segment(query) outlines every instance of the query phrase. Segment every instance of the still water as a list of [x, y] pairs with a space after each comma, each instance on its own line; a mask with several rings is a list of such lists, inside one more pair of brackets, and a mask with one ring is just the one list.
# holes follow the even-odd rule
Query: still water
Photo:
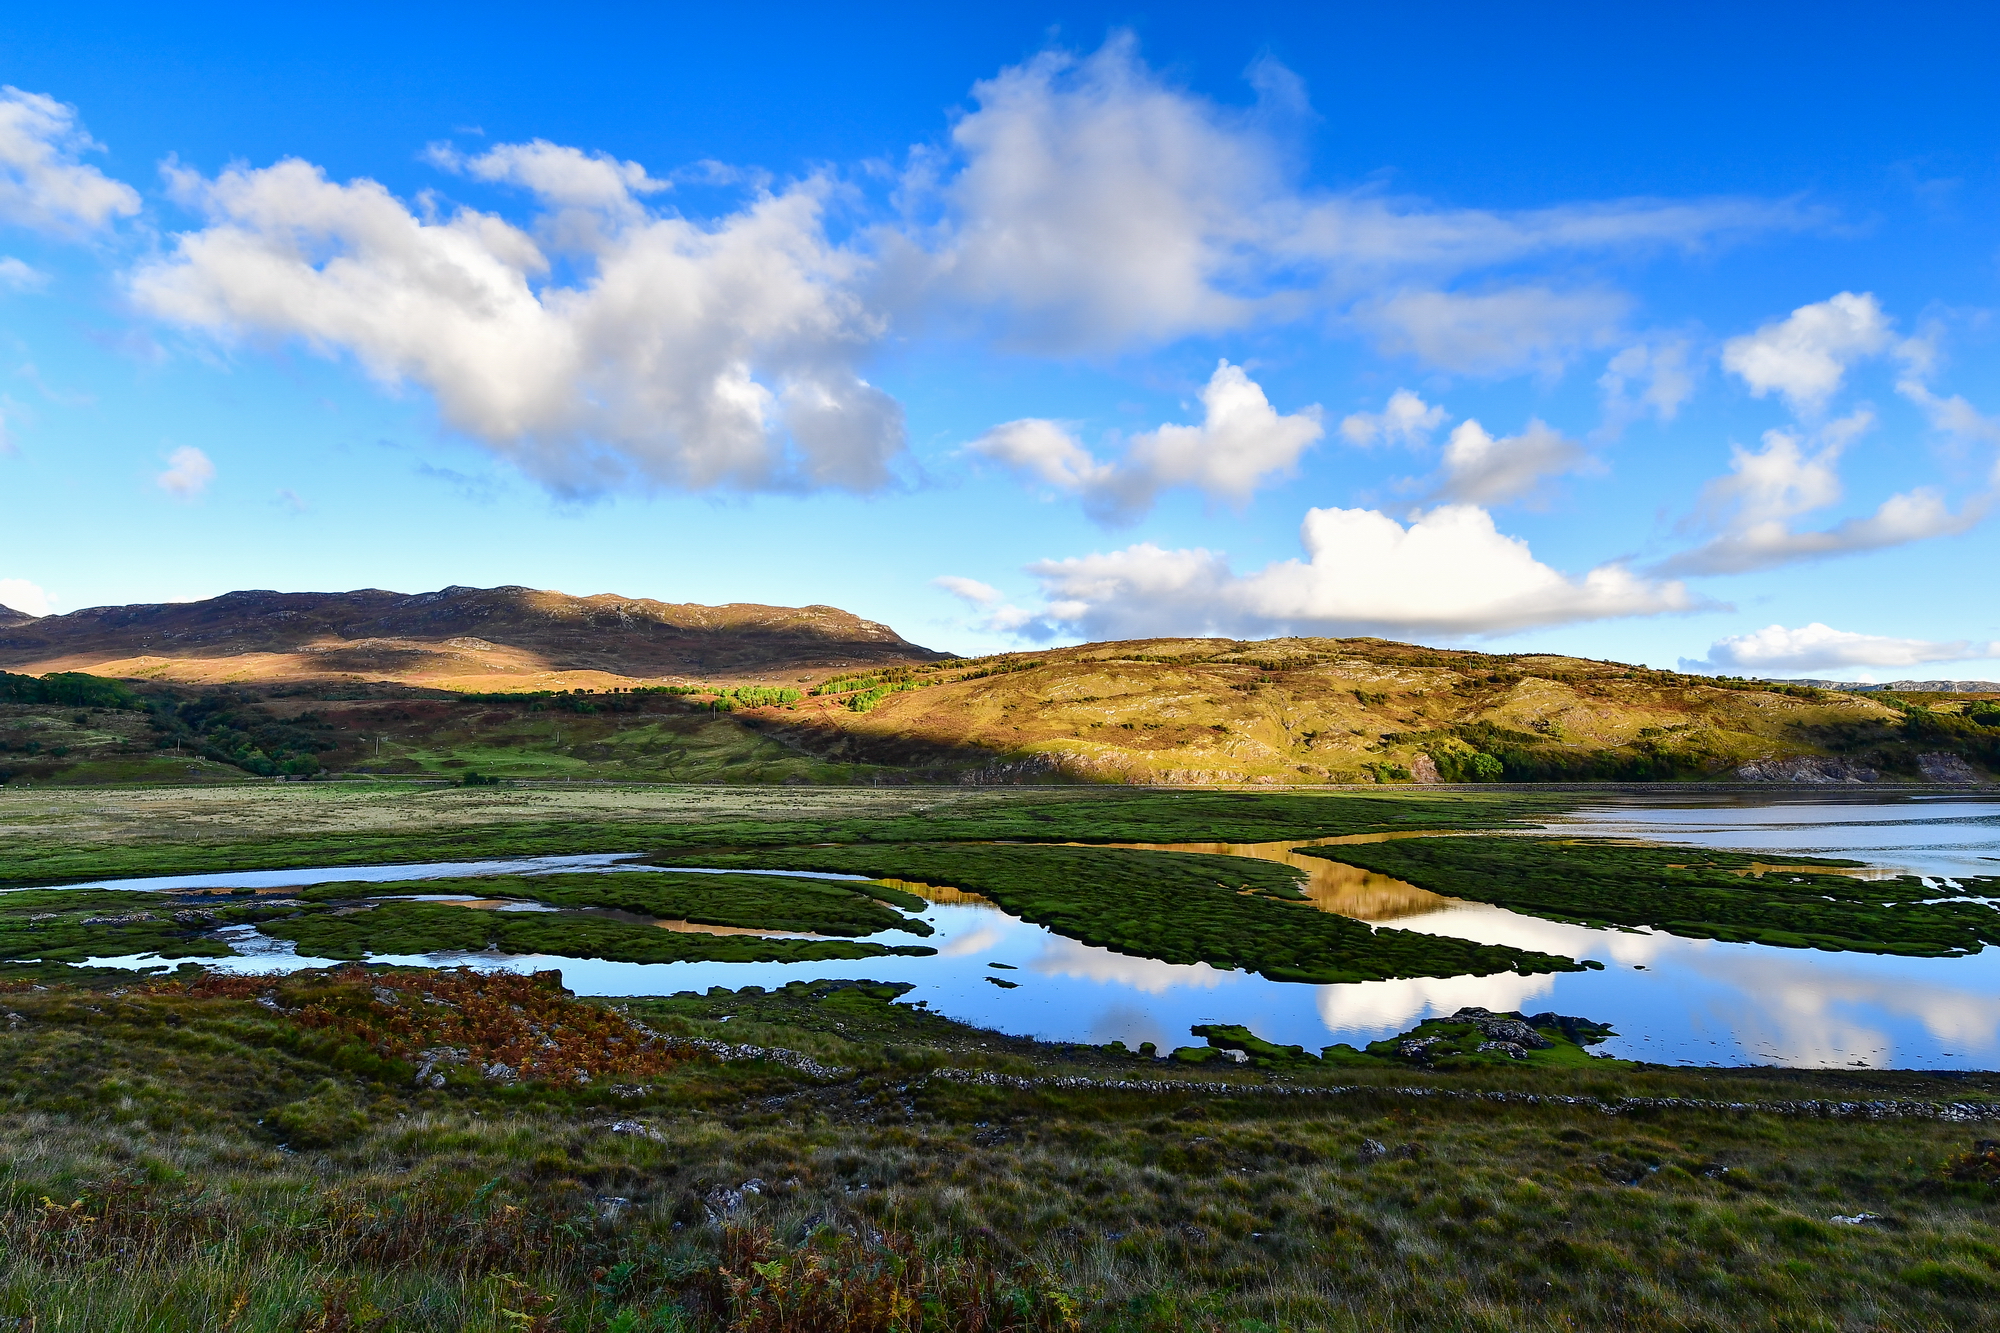
[[[1232, 853], [1282, 861], [1308, 872], [1307, 892], [1320, 908], [1402, 928], [1531, 948], [1604, 963], [1605, 971], [1526, 977], [1511, 975], [1319, 985], [1272, 982], [1250, 973], [1137, 958], [1077, 943], [967, 895], [941, 891], [923, 915], [937, 933], [922, 939], [893, 930], [872, 938], [886, 944], [923, 943], [939, 949], [936, 956], [806, 964], [629, 964], [555, 957], [433, 956], [372, 961], [562, 970], [567, 985], [584, 994], [633, 995], [852, 976], [913, 983], [909, 996], [950, 1017], [1008, 1032], [1071, 1041], [1188, 1044], [1191, 1023], [1241, 1023], [1268, 1040], [1317, 1048], [1341, 1040], [1358, 1046], [1466, 1005], [1574, 1014], [1609, 1023], [1620, 1033], [1598, 1050], [1665, 1063], [2000, 1069], [2000, 948], [1957, 959], [1920, 959], [1786, 949], [1570, 926], [1440, 897], [1389, 878], [1298, 853], [1301, 843], [1176, 845], [1177, 850]], [[1702, 805], [1683, 797], [1612, 799], [1549, 821], [1550, 831], [1789, 855], [1842, 855], [1886, 873], [1922, 873], [1949, 894], [1956, 876], [2000, 874], [2000, 802], [1970, 798], [1721, 800]], [[156, 889], [234, 885], [271, 889], [324, 881], [604, 870], [622, 857], [564, 857], [458, 865], [209, 875], [122, 883]], [[242, 926], [231, 933], [241, 956], [216, 965], [248, 973], [320, 965]], [[139, 967], [158, 959], [95, 960]]]

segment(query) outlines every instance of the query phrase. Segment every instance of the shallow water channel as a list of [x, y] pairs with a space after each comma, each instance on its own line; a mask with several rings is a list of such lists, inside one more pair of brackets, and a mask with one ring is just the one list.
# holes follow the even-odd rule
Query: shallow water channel
[[[926, 939], [891, 930], [872, 939], [935, 946], [937, 955], [800, 964], [707, 962], [639, 964], [545, 956], [439, 955], [370, 961], [562, 970], [566, 984], [586, 995], [642, 995], [834, 977], [908, 981], [935, 1012], [1003, 1031], [1071, 1041], [1188, 1044], [1191, 1023], [1243, 1023], [1268, 1040], [1317, 1048], [1340, 1040], [1360, 1045], [1472, 1003], [1496, 1010], [1556, 1011], [1608, 1022], [1621, 1033], [1598, 1050], [1668, 1063], [2000, 1069], [2000, 947], [1962, 958], [1926, 959], [1785, 949], [1564, 925], [1436, 895], [1384, 876], [1301, 854], [1289, 843], [1175, 844], [1167, 849], [1244, 855], [1286, 862], [1308, 873], [1306, 891], [1319, 908], [1407, 929], [1525, 947], [1603, 962], [1606, 970], [1525, 977], [1513, 975], [1315, 985], [1273, 982], [1251, 973], [1138, 958], [1077, 943], [965, 894], [908, 886], [933, 900], [924, 917], [937, 932]], [[2000, 873], [2000, 801], [1967, 797], [1842, 796], [1813, 799], [1640, 797], [1610, 799], [1547, 822], [1551, 831], [1787, 855], [1849, 856], [1883, 872], [1938, 877]], [[229, 873], [95, 883], [158, 890], [227, 886], [274, 890], [328, 881], [438, 879], [439, 899], [465, 898], [468, 906], [509, 907], [446, 892], [450, 878], [509, 873], [574, 873], [633, 868], [620, 856], [569, 856], [451, 864]], [[244, 926], [228, 932], [241, 956], [211, 963], [233, 971], [260, 972], [322, 965]], [[93, 962], [141, 967], [161, 960], [136, 956]]]

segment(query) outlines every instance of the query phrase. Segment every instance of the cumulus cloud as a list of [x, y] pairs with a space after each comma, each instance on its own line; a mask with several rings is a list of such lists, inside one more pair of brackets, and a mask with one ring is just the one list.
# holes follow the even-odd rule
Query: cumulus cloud
[[1470, 273], [1555, 255], [1702, 248], [1738, 236], [1819, 225], [1820, 217], [1790, 204], [1743, 200], [1631, 200], [1509, 212], [1444, 208], [1370, 192], [1320, 193], [1302, 186], [1289, 128], [1304, 120], [1299, 81], [1267, 60], [1253, 72], [1260, 99], [1253, 108], [1227, 108], [1172, 86], [1147, 67], [1128, 33], [1087, 56], [1049, 50], [973, 87], [974, 109], [955, 122], [946, 151], [917, 155], [902, 192], [911, 214], [924, 220], [896, 265], [902, 281], [961, 311], [987, 311], [1011, 341], [1046, 351], [1103, 351], [1330, 311], [1340, 313], [1389, 287], [1409, 294], [1369, 305], [1362, 324], [1393, 347], [1446, 368], [1484, 374], [1560, 365], [1577, 345], [1593, 345], [1624, 310], [1615, 293], [1559, 292], [1533, 285], [1475, 296], [1445, 290]]
[[992, 605], [1002, 599], [1000, 591], [980, 581], [963, 576], [945, 575], [932, 579], [933, 585], [972, 605], [982, 607]]
[[1604, 397], [1605, 433], [1615, 438], [1631, 422], [1649, 414], [1664, 422], [1675, 420], [1680, 408], [1693, 394], [1696, 385], [1691, 344], [1685, 338], [1670, 338], [1658, 342], [1637, 344], [1623, 349], [1611, 358], [1598, 382]]
[[1380, 413], [1352, 413], [1340, 422], [1341, 435], [1350, 443], [1365, 448], [1379, 443], [1391, 443], [1409, 447], [1420, 447], [1428, 444], [1430, 437], [1450, 416], [1441, 405], [1427, 405], [1417, 393], [1407, 389], [1398, 389], [1391, 396]]
[[1539, 286], [1522, 286], [1477, 294], [1436, 291], [1403, 292], [1361, 308], [1356, 317], [1386, 354], [1411, 356], [1430, 366], [1473, 375], [1500, 376], [1531, 370], [1547, 374], [1558, 373], [1578, 351], [1609, 342], [1630, 304], [1622, 294], [1605, 291], [1562, 292]]
[[1065, 424], [1046, 419], [1028, 418], [1000, 424], [969, 444], [969, 451], [1003, 464], [1061, 490], [1088, 491], [1106, 483], [1116, 469], [1097, 460]]
[[1443, 474], [1436, 494], [1453, 502], [1478, 505], [1499, 504], [1531, 495], [1549, 478], [1598, 466], [1583, 447], [1538, 419], [1531, 419], [1520, 435], [1495, 438], [1475, 420], [1468, 420], [1452, 431], [1443, 454]]
[[59, 235], [76, 235], [101, 229], [117, 218], [137, 214], [141, 203], [137, 191], [79, 160], [84, 153], [102, 149], [84, 130], [75, 108], [46, 95], [0, 86], [0, 220]]
[[1825, 529], [1798, 530], [1792, 520], [1835, 503], [1843, 496], [1836, 463], [1844, 449], [1874, 422], [1865, 409], [1831, 423], [1817, 433], [1811, 446], [1797, 431], [1766, 431], [1761, 451], [1732, 446], [1731, 472], [1704, 487], [1704, 519], [1715, 532], [1709, 540], [1662, 563], [1662, 571], [1679, 574], [1739, 573], [1802, 561], [1885, 548], [1963, 531], [1981, 521], [1988, 503], [1982, 497], [1966, 503], [1954, 514], [1936, 489], [1920, 487], [1888, 497], [1870, 516], [1851, 518]]
[[1760, 673], [1856, 667], [1909, 667], [1929, 663], [2000, 657], [2000, 643], [1942, 642], [1881, 636], [1834, 629], [1817, 621], [1796, 629], [1775, 624], [1751, 633], [1723, 638], [1712, 644], [1704, 661], [1682, 661], [1687, 669], [1737, 669]]
[[1248, 576], [1235, 575], [1222, 554], [1203, 549], [1166, 550], [1151, 543], [1029, 567], [1042, 584], [1049, 617], [1090, 638], [1121, 638], [1173, 634], [1271, 634], [1284, 632], [1485, 635], [1556, 624], [1692, 610], [1701, 604], [1681, 584], [1644, 579], [1618, 564], [1603, 565], [1574, 578], [1535, 560], [1526, 542], [1498, 532], [1489, 513], [1477, 506], [1444, 504], [1404, 525], [1375, 510], [1327, 508], [1308, 511], [1300, 531], [1306, 558], [1276, 562]]
[[[1701, 249], [1739, 237], [1820, 224], [1791, 203], [1630, 200], [1506, 212], [1446, 208], [1371, 192], [1325, 192], [1303, 184], [1296, 128], [1309, 120], [1298, 79], [1268, 60], [1253, 70], [1254, 106], [1229, 108], [1176, 87], [1146, 65], [1129, 35], [1087, 55], [1051, 50], [978, 83], [943, 145], [917, 151], [895, 184], [895, 214], [875, 212], [827, 173], [784, 185], [709, 163], [700, 170], [749, 191], [738, 209], [701, 221], [663, 208], [677, 174], [541, 138], [469, 154], [443, 145], [428, 154], [439, 168], [531, 196], [527, 217], [400, 199], [372, 180], [338, 181], [303, 160], [228, 169], [211, 178], [170, 166], [169, 187], [202, 221], [129, 276], [133, 302], [159, 318], [224, 342], [296, 340], [326, 355], [349, 356], [383, 385], [428, 393], [445, 422], [562, 494], [583, 495], [614, 488], [876, 491], [892, 483], [905, 438], [902, 408], [862, 373], [879, 346], [931, 318], [1043, 353], [1113, 352], [1255, 325], [1310, 319], [1371, 335], [1397, 354], [1460, 373], [1552, 372], [1615, 334], [1627, 298], [1518, 276], [1524, 266], [1582, 255]], [[1057, 423], [1028, 418], [994, 432], [988, 452], [1094, 500], [1108, 518], [1141, 513], [1160, 487], [1189, 484], [1232, 503], [1318, 438], [1319, 423], [1298, 412], [1258, 427], [1256, 446], [1217, 440], [1214, 420], [1133, 440], [1126, 463], [1100, 464]], [[11, 104], [50, 121], [38, 143], [82, 143], [69, 110], [22, 94]], [[128, 187], [104, 180], [96, 218], [138, 206]], [[837, 200], [858, 222], [836, 241], [826, 219]], [[1252, 407], [1248, 379], [1230, 390]]]
[[0, 606], [36, 617], [51, 615], [55, 610], [55, 605], [48, 593], [32, 582], [16, 578], [0, 578]]
[[216, 475], [216, 467], [203, 451], [193, 446], [181, 446], [168, 455], [166, 468], [155, 477], [155, 484], [178, 499], [191, 500], [203, 494]]
[[1162, 83], [1142, 62], [1131, 38], [1123, 35], [1085, 59], [1052, 50], [973, 86], [977, 109], [959, 119], [950, 134], [957, 167], [935, 186], [944, 215], [930, 277], [952, 299], [999, 311], [1017, 339], [1068, 350], [1167, 340], [1194, 331], [1236, 327], [1255, 317], [1262, 298], [1229, 289], [1259, 263], [1260, 207], [1286, 193], [1278, 146], [1252, 121]]
[[551, 204], [573, 208], [626, 211], [634, 207], [635, 197], [670, 190], [671, 183], [650, 177], [641, 163], [620, 161], [603, 152], [591, 153], [537, 138], [529, 143], [502, 144], [469, 159], [448, 146], [433, 146], [426, 155], [435, 164], [489, 182], [506, 183], [525, 188]]
[[[349, 352], [380, 382], [427, 389], [447, 422], [560, 492], [583, 494], [621, 485], [693, 488], [876, 490], [887, 484], [904, 437], [901, 407], [856, 369], [884, 328], [853, 291], [867, 261], [826, 238], [821, 219], [830, 185], [817, 178], [762, 196], [711, 226], [644, 210], [631, 193], [650, 184], [635, 167], [540, 143], [504, 146], [461, 164], [465, 170], [533, 190], [548, 209], [548, 245], [497, 216], [468, 209], [441, 218], [422, 215], [369, 179], [338, 184], [304, 161], [229, 170], [212, 179], [175, 171], [175, 192], [208, 220], [131, 277], [134, 299], [159, 317], [227, 339], [258, 335], [300, 339], [321, 352]], [[579, 274], [571, 283], [549, 277], [558, 258]]]
[[1798, 308], [1790, 316], [1724, 343], [1722, 358], [1724, 367], [1744, 379], [1754, 396], [1763, 397], [1776, 390], [1796, 411], [1816, 414], [1839, 387], [1846, 370], [1856, 361], [1884, 352], [1891, 344], [1892, 326], [1873, 295], [1841, 292], [1828, 300]]
[[1242, 369], [1224, 360], [1199, 394], [1205, 414], [1200, 425], [1166, 425], [1134, 436], [1117, 462], [1100, 462], [1064, 425], [1043, 419], [1025, 419], [998, 426], [972, 443], [971, 451], [1006, 464], [1051, 486], [1082, 494], [1087, 509], [1104, 521], [1128, 521], [1146, 512], [1162, 489], [1192, 487], [1215, 499], [1242, 505], [1269, 478], [1290, 473], [1305, 450], [1322, 438], [1321, 411], [1317, 405], [1281, 415]]

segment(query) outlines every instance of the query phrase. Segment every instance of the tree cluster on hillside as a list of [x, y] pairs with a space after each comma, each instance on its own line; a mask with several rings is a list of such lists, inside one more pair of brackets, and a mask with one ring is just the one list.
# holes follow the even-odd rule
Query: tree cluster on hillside
[[118, 681], [77, 672], [52, 673], [40, 677], [0, 672], [0, 703], [38, 704], [77, 707], [136, 709], [146, 706], [137, 694]]
[[321, 770], [318, 755], [337, 747], [330, 727], [310, 712], [286, 721], [253, 706], [250, 700], [222, 694], [208, 694], [186, 702], [159, 695], [147, 700], [157, 749], [185, 749], [260, 776], [309, 776]]

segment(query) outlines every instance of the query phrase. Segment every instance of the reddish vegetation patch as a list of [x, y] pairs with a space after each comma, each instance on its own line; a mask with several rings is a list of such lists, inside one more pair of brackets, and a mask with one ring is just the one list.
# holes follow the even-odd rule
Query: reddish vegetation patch
[[349, 967], [297, 982], [275, 982], [272, 978], [211, 975], [185, 988], [196, 997], [271, 998], [300, 1026], [337, 1033], [389, 1056], [419, 1064], [422, 1075], [466, 1065], [490, 1079], [584, 1084], [601, 1078], [637, 1079], [662, 1074], [694, 1055], [644, 1031], [607, 1007], [579, 1002], [552, 971], [525, 976], [471, 970], [375, 973]]
[[1947, 1179], [1956, 1181], [2000, 1185], [2000, 1140], [1981, 1140], [1976, 1143], [1973, 1151], [1952, 1156], [1943, 1165], [1942, 1174]]

